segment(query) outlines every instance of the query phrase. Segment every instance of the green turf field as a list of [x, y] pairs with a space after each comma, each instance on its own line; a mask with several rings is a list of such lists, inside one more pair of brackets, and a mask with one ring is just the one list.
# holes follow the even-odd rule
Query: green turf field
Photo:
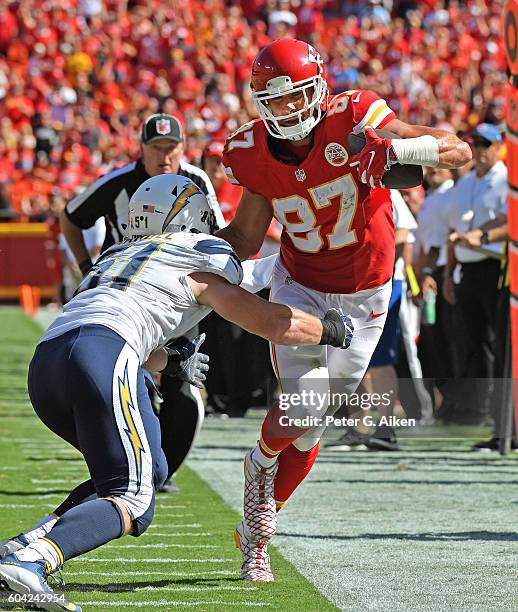
[[[331, 610], [336, 609], [286, 561], [273, 551], [278, 581], [272, 584], [255, 585], [239, 580], [239, 553], [233, 546], [232, 533], [239, 516], [190, 469], [184, 467], [178, 475], [181, 496], [162, 495], [158, 497], [154, 522], [146, 533], [138, 539], [130, 537], [109, 544], [67, 564], [65, 575], [67, 596], [85, 610], [115, 610], [193, 608], [197, 610], [258, 609], [286, 609]], [[35, 416], [29, 404], [26, 391], [26, 371], [34, 346], [41, 333], [40, 328], [17, 309], [4, 309], [0, 314], [0, 540], [17, 533], [33, 524], [57, 505], [75, 485], [88, 477], [81, 455], [47, 430]]]
[[[256, 441], [263, 413], [253, 411], [244, 419], [207, 419], [188, 465], [179, 475], [180, 496], [159, 496], [154, 525], [138, 540], [129, 537], [67, 564], [68, 596], [88, 610], [172, 609], [178, 607], [211, 610], [262, 608], [284, 611], [340, 609], [355, 612], [370, 610], [385, 612], [481, 612], [518, 610], [518, 455], [475, 454], [468, 451], [476, 436], [487, 436], [487, 430], [437, 427], [420, 431], [415, 438], [402, 437], [403, 451], [396, 453], [337, 453], [323, 449], [312, 473], [280, 514], [275, 544], [284, 557], [274, 552], [272, 560], [276, 583], [256, 586], [238, 580], [239, 556], [230, 539], [242, 500], [242, 455]], [[53, 508], [86, 473], [79, 455], [46, 431], [30, 412], [25, 389], [26, 366], [40, 330], [16, 309], [0, 311], [0, 537], [14, 534]]]

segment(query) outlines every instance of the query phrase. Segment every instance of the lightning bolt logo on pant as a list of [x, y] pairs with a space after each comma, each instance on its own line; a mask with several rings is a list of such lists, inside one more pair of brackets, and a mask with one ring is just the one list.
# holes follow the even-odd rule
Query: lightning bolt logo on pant
[[137, 493], [140, 489], [142, 473], [142, 455], [145, 451], [138, 432], [136, 428], [132, 413], [136, 410], [131, 395], [128, 372], [128, 363], [126, 363], [124, 371], [123, 380], [119, 377], [118, 382], [119, 390], [119, 394], [123, 415], [126, 425], [125, 431], [129, 439], [134, 453], [135, 460], [137, 487]]

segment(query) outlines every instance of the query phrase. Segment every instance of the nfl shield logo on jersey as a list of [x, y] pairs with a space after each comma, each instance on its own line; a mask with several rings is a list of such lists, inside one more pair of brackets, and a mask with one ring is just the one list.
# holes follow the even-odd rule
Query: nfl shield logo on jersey
[[334, 142], [327, 144], [324, 152], [326, 159], [328, 163], [334, 166], [342, 166], [347, 162], [348, 158], [348, 154], [345, 148], [341, 144]]
[[156, 127], [157, 133], [161, 134], [162, 135], [166, 135], [170, 133], [171, 131], [171, 124], [170, 120], [161, 118], [158, 122], [157, 120]]
[[306, 175], [304, 169], [300, 169], [300, 168], [294, 172], [296, 179], [300, 182], [302, 182], [306, 180]]

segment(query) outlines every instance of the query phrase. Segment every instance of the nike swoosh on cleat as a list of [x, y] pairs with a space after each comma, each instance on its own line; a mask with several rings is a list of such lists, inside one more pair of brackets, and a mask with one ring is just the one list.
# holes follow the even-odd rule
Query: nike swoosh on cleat
[[381, 312], [379, 313], [375, 313], [372, 311], [371, 310], [370, 317], [372, 319], [374, 319], [379, 317], [383, 315], [386, 311]]

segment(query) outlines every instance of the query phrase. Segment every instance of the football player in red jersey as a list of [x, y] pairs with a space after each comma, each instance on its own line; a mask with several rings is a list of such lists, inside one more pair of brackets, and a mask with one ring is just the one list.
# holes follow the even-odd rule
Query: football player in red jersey
[[[299, 40], [282, 39], [269, 44], [258, 55], [252, 67], [252, 97], [261, 118], [244, 125], [227, 139], [223, 160], [229, 180], [245, 188], [235, 219], [218, 234], [230, 243], [243, 260], [258, 251], [273, 215], [283, 226], [280, 257], [273, 274], [271, 301], [298, 306], [321, 316], [331, 306], [350, 316], [353, 332], [350, 346], [340, 359], [329, 361], [339, 367], [327, 368], [331, 348], [271, 346], [271, 354], [285, 404], [272, 407], [265, 419], [258, 444], [245, 458], [244, 520], [237, 527], [235, 537], [243, 555], [242, 579], [256, 581], [273, 581], [266, 544], [276, 531], [276, 513], [309, 472], [317, 456], [320, 437], [325, 427], [325, 414], [331, 415], [340, 405], [332, 399], [354, 392], [363, 376], [382, 331], [389, 303], [395, 247], [390, 191], [381, 187], [384, 173], [395, 163], [452, 168], [465, 164], [471, 157], [470, 147], [448, 131], [404, 123], [397, 119], [390, 107], [372, 91], [354, 90], [329, 97], [322, 58], [312, 46]], [[347, 136], [352, 132], [365, 132], [366, 145], [355, 157], [348, 154]], [[375, 130], [383, 128], [396, 135], [392, 138], [381, 137]], [[296, 421], [290, 417], [310, 417], [305, 421]]]

